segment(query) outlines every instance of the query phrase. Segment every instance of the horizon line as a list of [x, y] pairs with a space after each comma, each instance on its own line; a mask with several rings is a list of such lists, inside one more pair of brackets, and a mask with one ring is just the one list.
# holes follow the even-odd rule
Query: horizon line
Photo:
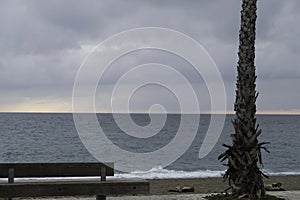
[[[21, 114], [67, 114], [178, 114], [195, 115], [202, 114], [209, 115], [213, 114], [214, 115], [220, 115], [224, 114], [229, 115], [235, 115], [235, 112], [231, 111], [228, 111], [224, 113], [222, 112], [218, 112], [214, 113], [206, 112], [195, 113], [191, 112], [190, 113], [186, 112], [187, 113], [173, 112], [168, 112], [164, 113], [158, 112], [154, 112], [150, 113], [146, 112], [95, 112], [79, 112], [59, 111], [0, 111], [0, 114], [10, 113]], [[266, 111], [257, 111], [256, 115], [300, 115], [300, 112], [286, 112]]]

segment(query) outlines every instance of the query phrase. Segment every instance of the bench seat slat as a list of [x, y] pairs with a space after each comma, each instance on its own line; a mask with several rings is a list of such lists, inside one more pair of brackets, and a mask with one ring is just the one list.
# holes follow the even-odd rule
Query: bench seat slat
[[77, 177], [86, 176], [101, 176], [101, 167], [106, 167], [106, 176], [114, 176], [114, 164], [112, 163], [88, 162], [90, 163], [78, 163], [72, 162], [70, 163], [13, 163], [1, 163], [0, 168], [0, 178], [8, 178], [8, 170], [13, 167], [14, 171], [14, 177], [22, 178], [27, 177], [70, 177], [76, 175]]
[[98, 181], [90, 181], [52, 182], [23, 182], [11, 184], [5, 183], [0, 183], [0, 197], [28, 197], [67, 196], [93, 195], [128, 195], [145, 194], [149, 194], [150, 187], [148, 181], [144, 180], [119, 180], [109, 180], [104, 182]]

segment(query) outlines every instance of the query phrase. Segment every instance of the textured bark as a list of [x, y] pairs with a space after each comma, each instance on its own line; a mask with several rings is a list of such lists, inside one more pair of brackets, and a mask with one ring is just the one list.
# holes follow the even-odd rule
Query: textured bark
[[241, 19], [241, 26], [239, 34], [239, 49], [238, 56], [239, 58], [237, 70], [238, 71], [237, 82], [236, 98], [234, 108], [236, 115], [235, 119], [232, 122], [235, 132], [232, 136], [232, 146], [224, 145], [228, 150], [219, 156], [220, 161], [228, 160], [227, 164], [228, 168], [224, 176], [229, 182], [233, 195], [238, 196], [248, 196], [252, 199], [259, 199], [265, 195], [265, 191], [263, 181], [263, 175], [258, 166], [258, 163], [262, 164], [261, 153], [264, 143], [258, 143], [258, 136], [262, 133], [256, 122], [256, 101], [258, 94], [256, 91], [256, 75], [254, 62], [255, 60], [255, 49], [256, 21], [257, 17], [256, 13], [257, 7], [257, 0], [243, 0], [242, 4]]

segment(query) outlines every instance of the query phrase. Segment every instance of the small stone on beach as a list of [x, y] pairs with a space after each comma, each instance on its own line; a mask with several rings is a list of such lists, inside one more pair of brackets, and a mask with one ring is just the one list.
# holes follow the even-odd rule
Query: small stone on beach
[[280, 182], [276, 182], [271, 184], [265, 185], [265, 190], [268, 191], [286, 191], [284, 190], [286, 189], [282, 188], [282, 184]]
[[194, 192], [195, 190], [195, 188], [194, 187], [186, 186], [179, 186], [174, 189], [170, 189], [169, 192], [176, 192], [181, 193]]

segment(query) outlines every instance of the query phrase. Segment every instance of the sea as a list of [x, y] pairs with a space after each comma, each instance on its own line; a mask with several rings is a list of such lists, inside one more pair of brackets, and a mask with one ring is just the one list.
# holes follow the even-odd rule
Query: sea
[[[0, 163], [23, 162], [90, 162], [97, 161], [85, 147], [78, 134], [75, 126], [72, 113], [0, 113]], [[234, 132], [231, 121], [234, 119], [234, 115], [226, 115], [224, 126], [220, 137], [217, 143], [209, 154], [203, 158], [199, 159], [199, 151], [202, 144], [212, 116], [208, 114], [201, 114], [197, 134], [189, 148], [175, 161], [168, 166], [163, 167], [159, 165], [154, 166], [148, 170], [133, 170], [129, 172], [116, 171], [115, 177], [120, 178], [143, 178], [150, 179], [173, 178], [186, 178], [219, 177], [223, 175], [226, 168], [217, 158], [225, 149], [222, 144], [231, 144], [231, 140], [230, 135]], [[271, 143], [266, 146], [271, 153], [262, 151], [263, 159], [263, 166], [261, 166], [264, 173], [268, 175], [289, 175], [300, 174], [300, 115], [257, 115], [257, 122], [262, 130], [262, 135], [258, 138], [261, 142], [265, 141]], [[114, 144], [127, 151], [134, 152], [147, 152], [159, 149], [170, 142], [175, 136], [178, 130], [182, 115], [180, 114], [167, 114], [163, 128], [154, 136], [145, 139], [138, 139], [127, 135], [118, 125], [114, 119], [114, 115], [105, 113], [106, 114], [97, 114], [97, 118], [106, 135]], [[139, 126], [147, 126], [151, 121], [149, 114], [130, 114], [132, 120]]]

